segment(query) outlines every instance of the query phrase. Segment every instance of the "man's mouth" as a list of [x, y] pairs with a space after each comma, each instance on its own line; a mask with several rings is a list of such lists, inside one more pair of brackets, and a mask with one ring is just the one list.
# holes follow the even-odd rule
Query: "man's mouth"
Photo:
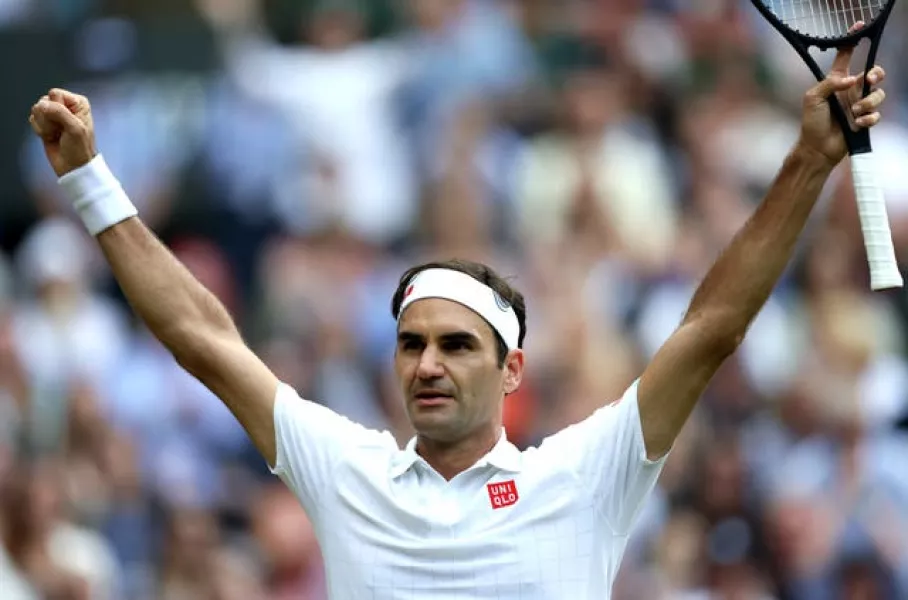
[[421, 407], [430, 407], [443, 405], [452, 400], [453, 396], [440, 390], [426, 389], [428, 390], [422, 390], [414, 394], [416, 404]]

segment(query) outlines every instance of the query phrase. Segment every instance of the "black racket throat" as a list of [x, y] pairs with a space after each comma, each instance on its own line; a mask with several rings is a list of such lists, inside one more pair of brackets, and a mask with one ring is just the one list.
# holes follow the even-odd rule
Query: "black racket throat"
[[[827, 99], [832, 114], [839, 124], [850, 155], [867, 153], [872, 151], [869, 128], [852, 129], [852, 123], [841, 103], [834, 94]], [[825, 77], [825, 73], [821, 70], [815, 59], [809, 54], [809, 47], [792, 43], [818, 81], [822, 81]], [[864, 70], [865, 75], [873, 67], [875, 59], [877, 44], [872, 43]], [[870, 85], [865, 76], [862, 92], [862, 96], [867, 96], [870, 92]]]
[[[815, 48], [825, 51], [858, 45], [864, 39], [869, 40], [870, 44], [863, 71], [865, 75], [874, 66], [881, 38], [889, 16], [896, 0], [890, 0], [884, 3], [880, 0], [874, 8], [879, 9], [874, 18], [860, 29], [853, 32], [835, 36], [811, 35], [795, 30], [784, 23], [767, 3], [775, 5], [772, 0], [751, 0], [753, 5], [763, 16], [791, 45], [800, 56], [818, 81], [825, 79], [826, 75], [809, 52], [810, 48]], [[871, 152], [870, 131], [865, 128], [854, 130], [840, 102], [834, 96], [829, 98], [829, 104], [834, 117], [839, 124], [851, 155]], [[855, 17], [855, 22], [863, 11], [846, 2], [854, 0], [829, 0], [829, 5], [845, 14]], [[865, 77], [862, 90], [862, 96], [867, 96], [871, 91], [871, 85]], [[790, 7], [795, 8], [803, 7], [812, 0], [798, 0]], [[786, 0], [776, 0], [783, 7]]]

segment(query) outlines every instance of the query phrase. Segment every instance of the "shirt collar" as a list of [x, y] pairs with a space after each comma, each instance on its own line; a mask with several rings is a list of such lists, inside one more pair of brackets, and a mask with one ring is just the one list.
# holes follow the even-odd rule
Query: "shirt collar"
[[[522, 466], [522, 452], [507, 439], [506, 431], [503, 427], [498, 441], [491, 451], [474, 464], [470, 469], [490, 465], [501, 470], [516, 473], [520, 471]], [[416, 464], [421, 463], [429, 467], [427, 462], [416, 452], [416, 444], [417, 440], [415, 436], [409, 440], [404, 449], [397, 452], [392, 461], [390, 474], [392, 478], [397, 478], [405, 473]]]

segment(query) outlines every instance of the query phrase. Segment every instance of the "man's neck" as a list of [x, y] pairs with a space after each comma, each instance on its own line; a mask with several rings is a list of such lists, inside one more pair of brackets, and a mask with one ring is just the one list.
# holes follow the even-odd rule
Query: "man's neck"
[[472, 466], [492, 450], [499, 440], [501, 435], [501, 425], [478, 431], [460, 441], [451, 443], [439, 442], [421, 436], [417, 438], [416, 452], [437, 472], [449, 481], [454, 477]]

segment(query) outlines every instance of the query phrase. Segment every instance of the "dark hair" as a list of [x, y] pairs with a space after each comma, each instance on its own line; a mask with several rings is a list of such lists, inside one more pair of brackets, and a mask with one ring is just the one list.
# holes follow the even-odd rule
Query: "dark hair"
[[[392, 298], [391, 307], [392, 316], [397, 320], [399, 315], [405, 292], [409, 284], [417, 274], [428, 269], [447, 269], [461, 272], [470, 276], [489, 287], [514, 309], [519, 325], [518, 347], [522, 348], [526, 333], [526, 307], [523, 295], [490, 267], [481, 263], [458, 259], [443, 261], [435, 261], [421, 264], [413, 267], [404, 272], [400, 279], [399, 284]], [[508, 347], [499, 333], [492, 327], [495, 334], [498, 348], [498, 358], [499, 366], [503, 366], [508, 352]]]

